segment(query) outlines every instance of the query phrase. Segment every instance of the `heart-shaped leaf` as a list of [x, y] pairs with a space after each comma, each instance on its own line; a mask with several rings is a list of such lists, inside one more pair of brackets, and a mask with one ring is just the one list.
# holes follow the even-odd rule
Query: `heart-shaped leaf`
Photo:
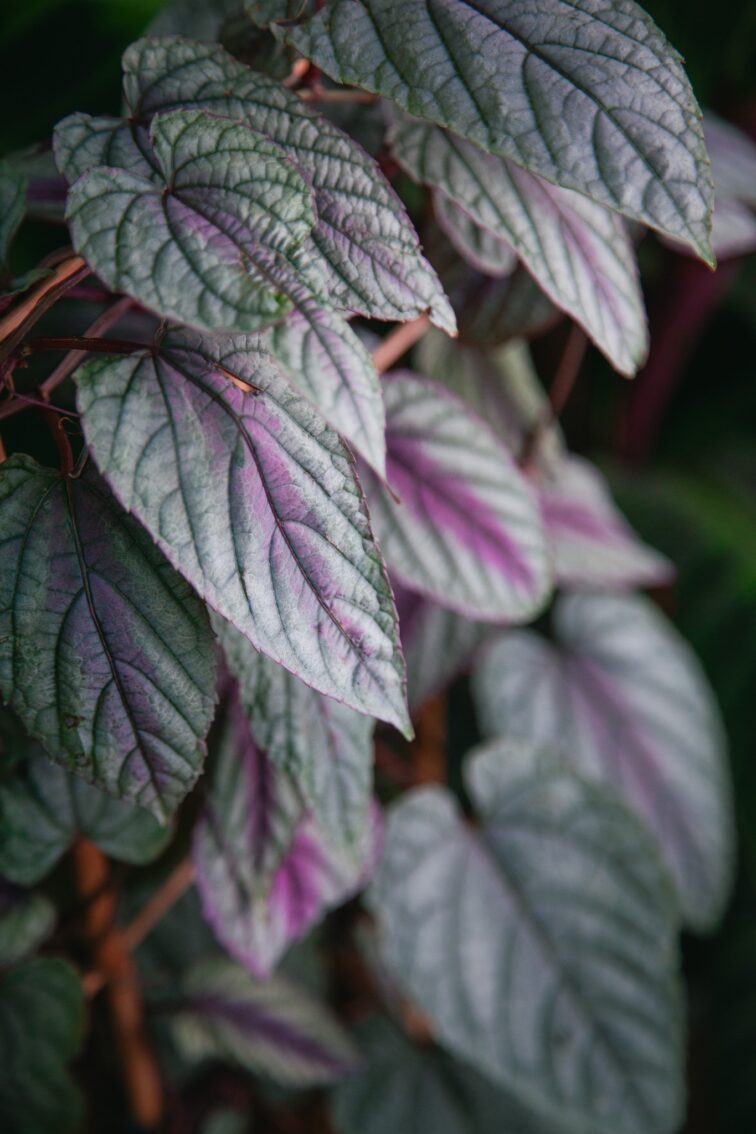
[[[633, 247], [622, 218], [578, 193], [553, 186], [507, 160], [487, 154], [474, 145], [442, 129], [403, 116], [394, 123], [390, 136], [393, 153], [404, 169], [417, 180], [433, 188], [437, 197], [450, 199], [462, 212], [462, 222], [455, 219], [457, 214], [442, 205], [439, 224], [458, 233], [460, 244], [471, 246], [470, 220], [483, 231], [477, 239], [482, 249], [482, 270], [496, 274], [494, 255], [497, 240], [511, 246], [552, 301], [573, 317], [584, 329], [619, 371], [631, 376], [645, 359], [648, 346], [646, 320]], [[502, 272], [512, 266], [503, 261]]]
[[394, 496], [366, 471], [371, 514], [387, 561], [400, 580], [448, 607], [475, 618], [494, 621], [524, 620], [544, 603], [551, 582], [537, 503], [507, 450], [488, 427], [440, 385], [409, 372], [397, 371], [384, 381], [387, 416], [387, 474]]
[[112, 289], [130, 294], [160, 314], [209, 329], [225, 327], [252, 330], [272, 323], [292, 308], [283, 283], [291, 274], [290, 260], [308, 237], [315, 222], [314, 200], [309, 186], [282, 149], [244, 125], [203, 112], [182, 110], [154, 117], [150, 132], [151, 154], [160, 176], [152, 177], [112, 167], [95, 167], [78, 179], [69, 193], [67, 215], [75, 248]]
[[230, 669], [239, 682], [242, 704], [254, 739], [274, 765], [293, 779], [326, 838], [342, 852], [364, 848], [373, 782], [372, 719], [314, 691], [279, 665], [257, 652], [245, 638], [228, 623], [216, 618], [214, 624]]
[[553, 1116], [562, 1131], [672, 1134], [681, 1119], [682, 1035], [679, 986], [675, 971], [676, 922], [673, 897], [654, 847], [640, 823], [618, 801], [531, 746], [494, 744], [475, 755], [467, 765], [467, 787], [482, 825], [474, 830], [464, 823], [452, 794], [438, 786], [415, 789], [390, 809], [383, 860], [369, 895], [378, 920], [384, 956], [393, 974], [428, 1018], [437, 1040], [514, 1093], [535, 1112]]
[[83, 1111], [81, 1095], [66, 1071], [66, 1065], [79, 1051], [83, 1026], [83, 998], [79, 978], [71, 967], [59, 959], [37, 958], [0, 974], [0, 1061], [4, 1070], [0, 1082], [0, 1121], [4, 1131], [28, 1134], [72, 1134], [81, 1129]]
[[356, 85], [387, 97], [414, 115], [450, 129], [486, 150], [507, 158], [554, 183], [585, 193], [596, 201], [691, 244], [705, 260], [710, 260], [709, 228], [713, 194], [699, 111], [679, 57], [650, 18], [633, 0], [616, 0], [610, 5], [590, 0], [542, 0], [536, 7], [517, 0], [448, 0], [409, 5], [400, 0], [334, 0], [310, 18], [273, 25], [274, 34], [292, 45], [336, 81]]
[[257, 338], [248, 336], [211, 337], [169, 328], [152, 347], [131, 357], [94, 361], [79, 373], [79, 402], [85, 433], [94, 456], [124, 506], [135, 513], [165, 553], [205, 600], [256, 646], [314, 688], [367, 713], [408, 728], [394, 606], [381, 557], [370, 530], [366, 507], [351, 461], [338, 438], [293, 388]]
[[123, 57], [126, 119], [93, 119], [77, 114], [59, 124], [55, 133], [56, 160], [70, 182], [94, 166], [117, 166], [148, 177], [155, 171], [146, 129], [153, 116], [180, 108], [209, 110], [213, 115], [241, 121], [282, 148], [312, 188], [316, 207], [316, 223], [306, 249], [317, 260], [323, 295], [337, 308], [385, 319], [405, 319], [429, 310], [432, 319], [449, 332], [454, 330], [454, 317], [436, 277], [421, 253], [419, 243], [402, 204], [374, 161], [352, 140], [324, 117], [311, 112], [295, 94], [263, 75], [252, 72], [217, 45], [168, 37], [143, 39], [130, 46]]
[[30, 734], [40, 739], [53, 759], [116, 796], [165, 816], [179, 803], [199, 775], [214, 705], [215, 665], [207, 617], [200, 603], [141, 528], [121, 511], [102, 482], [88, 468], [79, 478], [65, 478], [19, 455], [0, 467], [0, 690]]
[[376, 833], [374, 825], [365, 822], [360, 846], [349, 855], [335, 850], [309, 813], [293, 780], [275, 765], [255, 743], [237, 695], [233, 692], [217, 743], [204, 809], [194, 830], [193, 861], [203, 912], [220, 941], [234, 957], [256, 976], [267, 979], [288, 946], [303, 936], [331, 907], [341, 904], [365, 883], [368, 867], [376, 858]]
[[363, 1063], [356, 1073], [337, 1086], [332, 1095], [331, 1113], [338, 1134], [384, 1134], [388, 1131], [442, 1134], [558, 1134], [558, 1128], [535, 1116], [466, 1064], [455, 1061], [440, 1049], [429, 1044], [414, 1044], [385, 1018], [374, 1017], [359, 1026], [356, 1036], [363, 1056]]
[[53, 764], [33, 745], [23, 766], [12, 776], [0, 782], [0, 873], [14, 882], [28, 886], [42, 879], [69, 848], [76, 837], [82, 835], [94, 842], [111, 857], [131, 863], [143, 864], [155, 858], [165, 847], [172, 835], [171, 828], [160, 825], [150, 813], [111, 797]]
[[631, 595], [571, 595], [558, 601], [555, 611], [556, 647], [531, 632], [513, 632], [503, 637], [483, 659], [476, 675], [475, 690], [481, 723], [488, 734], [527, 738], [552, 745], [585, 773], [614, 785], [654, 834], [676, 884], [684, 918], [693, 928], [704, 929], [717, 922], [729, 893], [733, 862], [733, 828], [728, 777], [721, 724], [709, 689], [692, 651], [647, 600]]
[[305, 1087], [333, 1082], [349, 1072], [355, 1064], [357, 1053], [348, 1036], [328, 1010], [300, 988], [277, 976], [265, 982], [255, 981], [242, 967], [222, 958], [196, 964], [182, 982], [183, 1004], [174, 1016], [175, 1035], [184, 1054], [193, 1059], [216, 1058], [269, 1078], [285, 1086]]

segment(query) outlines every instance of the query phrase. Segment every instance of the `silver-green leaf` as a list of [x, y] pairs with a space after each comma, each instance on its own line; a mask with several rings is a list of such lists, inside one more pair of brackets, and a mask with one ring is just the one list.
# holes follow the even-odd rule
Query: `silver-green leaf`
[[255, 336], [214, 337], [171, 327], [158, 335], [155, 345], [128, 358], [105, 358], [91, 363], [78, 374], [79, 402], [85, 434], [96, 461], [123, 505], [140, 519], [165, 554], [212, 608], [228, 620], [257, 647], [314, 688], [360, 711], [409, 728], [404, 693], [404, 667], [398, 645], [395, 609], [382, 559], [371, 533], [365, 502], [350, 457], [337, 436], [290, 384], [281, 369]]
[[654, 846], [639, 821], [614, 797], [582, 779], [547, 753], [531, 746], [497, 743], [470, 757], [465, 781], [481, 825], [472, 828], [464, 822], [452, 794], [438, 786], [414, 789], [390, 810], [383, 861], [369, 896], [378, 921], [384, 957], [395, 977], [428, 1018], [438, 1042], [477, 1067], [535, 1111], [558, 1120], [562, 1131], [583, 1134], [671, 1134], [679, 1128], [682, 1099], [682, 1019], [676, 956], [677, 921], [673, 894]]
[[215, 664], [208, 620], [200, 603], [142, 529], [122, 511], [90, 467], [78, 478], [64, 477], [21, 455], [0, 466], [0, 691], [25, 726], [57, 762], [114, 795], [164, 816], [174, 809], [198, 777], [205, 751], [204, 741], [214, 710]]
[[597, 201], [689, 244], [711, 263], [710, 230], [713, 190], [699, 111], [680, 58], [651, 19], [633, 0], [474, 0], [434, 0], [408, 4], [402, 0], [334, 0], [310, 18], [273, 25], [273, 31], [336, 80], [381, 94], [414, 115], [450, 129], [485, 150], [507, 158], [554, 183], [583, 193]]

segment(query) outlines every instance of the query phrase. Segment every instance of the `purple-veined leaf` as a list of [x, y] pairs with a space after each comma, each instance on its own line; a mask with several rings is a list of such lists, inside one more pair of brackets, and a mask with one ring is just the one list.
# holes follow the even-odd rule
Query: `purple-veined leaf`
[[228, 623], [216, 618], [213, 622], [229, 667], [239, 683], [241, 700], [253, 737], [275, 766], [293, 779], [326, 838], [339, 850], [363, 855], [373, 783], [373, 720], [311, 689], [282, 667], [256, 651], [246, 639]]
[[450, 242], [468, 264], [479, 272], [492, 277], [506, 277], [511, 275], [517, 264], [517, 256], [511, 245], [492, 231], [477, 224], [456, 200], [442, 192], [437, 192], [433, 199], [433, 209], [435, 220]]
[[138, 517], [172, 562], [214, 610], [229, 621], [257, 647], [314, 688], [366, 713], [409, 728], [403, 690], [404, 668], [397, 641], [396, 614], [383, 563], [371, 533], [366, 506], [350, 458], [336, 435], [288, 382], [280, 368], [255, 336], [204, 337], [188, 329], [170, 328], [159, 335], [154, 348], [126, 358], [97, 360], [78, 372], [79, 402], [86, 437], [94, 456], [123, 505]]
[[394, 588], [400, 625], [400, 634], [407, 667], [409, 704], [413, 708], [418, 708], [428, 699], [446, 688], [451, 682], [469, 669], [479, 649], [495, 630], [492, 626], [471, 620], [395, 583]]
[[564, 318], [520, 263], [510, 275], [493, 277], [474, 270], [457, 252], [437, 225], [428, 225], [425, 234], [426, 250], [439, 275], [456, 315], [460, 342], [481, 347], [499, 346], [515, 338], [534, 338]]
[[552, 422], [548, 399], [536, 375], [526, 346], [515, 341], [494, 352], [464, 346], [432, 331], [417, 348], [418, 365], [449, 387], [493, 427], [513, 452], [523, 454], [535, 429], [538, 435], [528, 462], [528, 475], [536, 489], [550, 555], [558, 584], [578, 589], [623, 589], [668, 584], [674, 573], [670, 561], [640, 541], [613, 502], [603, 476], [589, 461], [571, 456], [566, 450], [559, 428]]
[[700, 666], [686, 644], [648, 601], [633, 595], [571, 595], [559, 600], [555, 609], [556, 646], [531, 632], [512, 632], [502, 637], [484, 656], [473, 680], [480, 721], [486, 733], [535, 740], [553, 746], [584, 773], [611, 784], [652, 830], [675, 884], [684, 918], [694, 929], [706, 929], [717, 921], [729, 893], [733, 864], [733, 820], [721, 722]]
[[417, 347], [416, 356], [420, 368], [450, 390], [473, 410], [477, 416], [489, 424], [511, 452], [520, 458], [527, 438], [538, 425], [540, 437], [529, 464], [556, 475], [565, 457], [566, 450], [560, 427], [552, 421], [549, 401], [536, 373], [527, 344], [516, 339], [496, 350], [484, 350], [455, 341], [431, 330]]
[[0, 467], [0, 691], [30, 734], [40, 740], [53, 760], [121, 799], [153, 810], [162, 819], [174, 809], [198, 777], [205, 751], [204, 740], [214, 712], [215, 664], [207, 616], [198, 600], [140, 527], [118, 507], [104, 484], [87, 468], [79, 478], [65, 478], [24, 456], [15, 456]]
[[240, 966], [223, 958], [199, 962], [182, 981], [183, 1004], [174, 1017], [174, 1030], [181, 1050], [192, 1059], [216, 1058], [269, 1078], [285, 1086], [303, 1087], [332, 1083], [348, 1073], [356, 1063], [357, 1053], [351, 1040], [327, 1008], [297, 986], [277, 976], [265, 982], [256, 981]]
[[309, 812], [293, 779], [271, 761], [255, 742], [237, 693], [233, 692], [219, 738], [204, 807], [194, 832], [193, 853], [196, 879], [204, 914], [223, 946], [256, 977], [267, 978], [287, 948], [301, 937], [331, 908], [350, 898], [365, 882], [377, 856], [378, 830], [376, 817], [364, 823], [360, 843], [350, 854], [336, 850]]
[[281, 318], [292, 306], [283, 282], [291, 273], [290, 262], [311, 232], [316, 217], [311, 189], [283, 150], [243, 124], [213, 116], [206, 111], [182, 110], [154, 117], [149, 136], [156, 177], [100, 165], [83, 174], [70, 189], [66, 214], [75, 248], [111, 288], [128, 293], [158, 313], [211, 330], [216, 328], [257, 329]]
[[389, 809], [384, 854], [368, 898], [377, 919], [383, 958], [394, 978], [428, 1018], [437, 1041], [501, 1085], [532, 1110], [558, 1121], [559, 1129], [572, 1134], [635, 1134], [639, 1130], [673, 1134], [681, 1118], [683, 1036], [680, 987], [676, 971], [677, 920], [674, 896], [652, 840], [636, 817], [612, 794], [583, 779], [549, 753], [531, 745], [495, 743], [468, 758], [464, 779], [479, 822], [474, 828], [465, 822], [450, 791], [436, 786], [414, 789]]
[[316, 222], [308, 246], [323, 277], [323, 294], [339, 309], [385, 319], [406, 319], [428, 310], [436, 324], [453, 333], [455, 320], [435, 274], [421, 254], [419, 243], [402, 204], [372, 158], [328, 120], [308, 109], [297, 96], [264, 75], [254, 73], [216, 45], [168, 37], [143, 39], [128, 47], [123, 60], [126, 119], [94, 119], [78, 114], [63, 121], [56, 130], [56, 155], [60, 168], [71, 182], [93, 166], [113, 165], [149, 176], [152, 168], [146, 125], [154, 116], [181, 107], [203, 109], [216, 115], [241, 121], [282, 148], [312, 187], [316, 206]]
[[557, 582], [566, 587], [574, 589], [626, 589], [666, 585], [674, 578], [674, 567], [668, 559], [642, 542], [625, 520], [612, 500], [605, 479], [591, 463], [581, 458], [570, 456], [565, 458], [554, 475], [543, 474], [538, 477], [539, 497], [544, 524], [554, 559]]
[[136, 864], [144, 864], [155, 858], [165, 848], [173, 833], [170, 826], [162, 826], [149, 812], [107, 795], [79, 778], [52, 764], [36, 743], [31, 742], [26, 760], [12, 775], [0, 781], [0, 873], [15, 883], [28, 886], [42, 879], [69, 848], [78, 836], [86, 837], [98, 845], [109, 857]]
[[43, 894], [25, 892], [0, 879], [0, 966], [5, 967], [17, 963], [35, 951], [51, 934], [56, 921], [56, 912], [53, 903]]
[[534, 5], [516, 0], [448, 0], [409, 5], [401, 0], [333, 0], [310, 18], [273, 26], [274, 34], [295, 47], [333, 79], [381, 94], [412, 114], [449, 129], [487, 151], [509, 159], [553, 183], [567, 187], [690, 244], [706, 260], [710, 260], [709, 228], [713, 194], [699, 111], [679, 57], [647, 14], [631, 0], [540, 0]]
[[535, 498], [509, 453], [485, 422], [472, 415], [463, 403], [439, 384], [405, 370], [387, 376], [384, 387], [387, 415], [387, 472], [390, 491], [365, 470], [371, 515], [388, 564], [404, 584], [469, 617], [502, 622], [528, 618], [544, 603], [551, 582], [542, 528]]
[[575, 319], [619, 371], [631, 376], [647, 356], [647, 327], [634, 250], [622, 218], [579, 193], [554, 186], [505, 159], [486, 154], [475, 145], [437, 127], [403, 116], [395, 121], [388, 137], [399, 164], [415, 179], [433, 188], [436, 197], [449, 198], [458, 211], [441, 208], [438, 220], [444, 228], [458, 231], [457, 243], [471, 245], [470, 224], [483, 230], [478, 240], [490, 244], [490, 238], [511, 247], [555, 305]]
[[400, 1029], [383, 1017], [372, 1017], [358, 1026], [356, 1035], [363, 1057], [362, 1064], [356, 1073], [337, 1086], [332, 1095], [331, 1112], [337, 1134], [384, 1134], [388, 1131], [406, 1134], [411, 1131], [433, 1134], [559, 1134], [559, 1127], [532, 1113], [465, 1063], [456, 1061], [432, 1044], [413, 1044]]
[[270, 332], [269, 347], [281, 362], [296, 385], [318, 409], [321, 414], [345, 437], [381, 476], [385, 475], [385, 415], [379, 379], [370, 354], [344, 317], [311, 299], [302, 299], [297, 311]]
[[74, 1134], [82, 1129], [83, 1111], [81, 1094], [65, 1068], [80, 1050], [84, 1024], [84, 1003], [79, 976], [71, 966], [57, 958], [33, 958], [0, 974], [0, 1062], [4, 1069], [0, 1082], [0, 1118], [3, 1130], [13, 1134]]

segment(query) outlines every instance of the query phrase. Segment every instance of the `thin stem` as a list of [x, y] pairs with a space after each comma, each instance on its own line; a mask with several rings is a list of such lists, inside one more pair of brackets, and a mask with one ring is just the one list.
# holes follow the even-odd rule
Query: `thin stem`
[[413, 320], [399, 326], [387, 336], [375, 350], [372, 355], [373, 361], [379, 375], [387, 370], [426, 334], [431, 325], [428, 315], [421, 315]]
[[532, 461], [545, 430], [560, 417], [573, 390], [580, 372], [588, 341], [584, 331], [578, 325], [573, 323], [570, 328], [562, 355], [549, 391], [549, 410], [536, 423], [525, 438], [519, 461], [520, 467], [527, 470]]
[[58, 298], [88, 275], [90, 270], [84, 259], [72, 253], [63, 256], [59, 253], [47, 263], [55, 262], [50, 275], [43, 278], [0, 319], [0, 360], [8, 357], [30, 329]]
[[115, 921], [116, 899], [106, 858], [92, 842], [82, 839], [72, 847], [72, 858], [80, 897], [87, 903], [85, 914], [85, 928], [97, 966], [107, 979], [110, 1010], [127, 1097], [134, 1122], [141, 1127], [149, 1129], [159, 1126], [163, 1111], [162, 1087], [158, 1069], [145, 1029], [142, 997], [138, 974], [131, 954]]
[[377, 101], [377, 96], [368, 92], [357, 90], [332, 90], [318, 86], [314, 86], [296, 92], [303, 101], [314, 103], [338, 103], [371, 104]]
[[60, 464], [60, 470], [63, 476], [70, 476], [74, 469], [74, 460], [70, 442], [65, 430], [65, 419], [43, 404], [39, 411], [50, 429], [58, 451]]
[[[38, 388], [39, 396], [46, 401], [53, 390], [74, 372], [87, 356], [87, 352], [83, 350], [71, 350]], [[122, 297], [100, 314], [85, 331], [85, 338], [96, 338], [104, 334], [128, 312], [133, 302], [130, 297]]]
[[[130, 952], [134, 951], [154, 927], [188, 889], [192, 883], [194, 875], [193, 865], [190, 858], [183, 859], [130, 923], [121, 932], [121, 938], [124, 945]], [[96, 994], [107, 983], [108, 977], [104, 971], [93, 971], [86, 975], [83, 982], [85, 994], [90, 997]]]
[[85, 336], [42, 336], [29, 340], [21, 349], [21, 354], [26, 355], [44, 351], [76, 350], [88, 353], [121, 354], [128, 354], [151, 349], [147, 344], [130, 340], [120, 340]]

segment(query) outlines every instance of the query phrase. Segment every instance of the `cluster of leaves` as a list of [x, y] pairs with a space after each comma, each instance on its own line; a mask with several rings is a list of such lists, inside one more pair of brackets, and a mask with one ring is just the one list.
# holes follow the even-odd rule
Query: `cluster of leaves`
[[[18, 154], [0, 166], [0, 261], [26, 213], [66, 222], [72, 248], [7, 286], [0, 313], [1, 419], [36, 405], [59, 444], [59, 470], [17, 450], [0, 465], [0, 1028], [2, 1128], [20, 1132], [80, 1129], [83, 1101], [65, 1069], [83, 1034], [83, 983], [61, 951], [48, 875], [73, 843], [136, 866], [189, 849], [193, 887], [137, 953], [161, 1057], [180, 1082], [218, 1061], [288, 1089], [336, 1083], [331, 1116], [340, 1134], [377, 1134], [394, 1129], [672, 1134], [683, 1120], [685, 1043], [677, 934], [714, 927], [728, 901], [734, 857], [731, 794], [719, 715], [695, 656], [640, 591], [670, 581], [670, 561], [641, 542], [617, 510], [599, 469], [568, 451], [524, 340], [566, 316], [573, 321], [565, 360], [587, 337], [622, 375], [633, 376], [647, 357], [648, 331], [634, 248], [643, 225], [708, 263], [755, 247], [753, 155], [742, 135], [712, 116], [704, 125], [678, 56], [634, 0], [452, 0], [422, 4], [385, 0], [177, 0], [124, 55], [122, 116], [70, 115], [55, 128], [54, 156]], [[462, 788], [416, 784], [383, 809], [374, 789], [374, 737], [412, 780], [406, 745], [422, 705], [468, 670], [483, 744], [465, 758]], [[369, 919], [355, 936], [378, 1012], [351, 1037], [326, 1002], [311, 931], [329, 912], [363, 891]], [[66, 334], [28, 338], [37, 318], [90, 275], [101, 314], [86, 330], [68, 310]], [[69, 353], [27, 389], [23, 376], [49, 348]], [[74, 377], [76, 408], [49, 402]], [[392, 179], [418, 211], [424, 247]], [[381, 322], [407, 324], [381, 338]]]

